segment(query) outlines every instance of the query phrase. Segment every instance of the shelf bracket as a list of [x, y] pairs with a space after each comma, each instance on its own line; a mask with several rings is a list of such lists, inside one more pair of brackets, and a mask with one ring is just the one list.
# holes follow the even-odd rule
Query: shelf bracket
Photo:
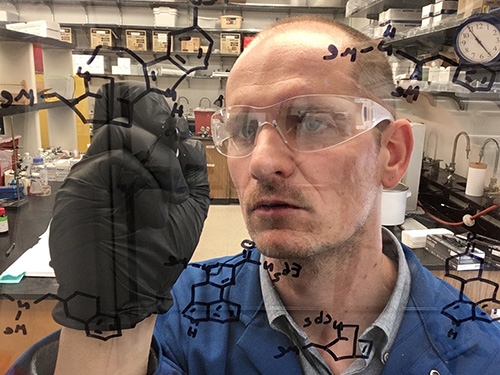
[[51, 15], [52, 22], [56, 22], [55, 14], [54, 9], [54, 4], [51, 2], [47, 1], [43, 1], [44, 5], [45, 5], [49, 8]]
[[90, 18], [89, 15], [88, 8], [87, 4], [85, 2], [81, 2], [81, 6], [82, 6], [85, 12], [85, 23], [87, 24], [91, 23], [89, 22]]
[[448, 92], [442, 91], [444, 92], [431, 92], [431, 94], [435, 97], [445, 97], [450, 99], [455, 102], [460, 110], [462, 111], [466, 110], [467, 106], [465, 100], [459, 97], [453, 92]]

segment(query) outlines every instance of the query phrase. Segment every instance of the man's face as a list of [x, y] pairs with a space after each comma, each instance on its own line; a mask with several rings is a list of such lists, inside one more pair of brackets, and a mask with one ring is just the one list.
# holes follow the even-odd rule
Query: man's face
[[[266, 124], [257, 135], [253, 152], [250, 156], [242, 158], [228, 158], [228, 166], [236, 187], [249, 233], [259, 248], [265, 255], [275, 258], [304, 258], [336, 248], [348, 249], [349, 245], [359, 244], [355, 238], [374, 226], [380, 231], [378, 203], [380, 198], [381, 184], [380, 178], [381, 170], [377, 143], [372, 130], [334, 148], [310, 153], [299, 152], [291, 149], [284, 143], [276, 129]], [[243, 104], [261, 107], [271, 105], [289, 97], [308, 94], [332, 94], [356, 96], [363, 96], [359, 87], [349, 75], [353, 63], [346, 58], [333, 61], [324, 60], [323, 56], [328, 54], [327, 46], [332, 43], [344, 48], [349, 45], [340, 38], [334, 41], [316, 32], [300, 33], [291, 32], [258, 44], [236, 64], [232, 71], [227, 90], [227, 106]]]

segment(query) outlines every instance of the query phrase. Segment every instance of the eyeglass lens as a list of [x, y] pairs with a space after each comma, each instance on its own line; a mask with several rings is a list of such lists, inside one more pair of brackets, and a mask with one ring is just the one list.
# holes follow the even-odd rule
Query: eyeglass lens
[[353, 137], [376, 125], [371, 123], [367, 129], [365, 122], [367, 110], [366, 106], [367, 100], [356, 102], [354, 98], [338, 96], [304, 96], [290, 99], [269, 107], [261, 108], [246, 106], [236, 106], [226, 109], [213, 125], [213, 129], [219, 139], [214, 140], [220, 152], [231, 157], [241, 157], [249, 155], [253, 150], [256, 136], [260, 128], [266, 125], [274, 126], [286, 144], [297, 151], [316, 151], [332, 147]]

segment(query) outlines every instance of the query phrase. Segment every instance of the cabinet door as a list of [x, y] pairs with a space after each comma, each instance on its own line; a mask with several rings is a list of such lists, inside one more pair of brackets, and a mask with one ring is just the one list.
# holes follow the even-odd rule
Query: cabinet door
[[218, 152], [213, 144], [211, 140], [203, 140], [206, 149], [208, 174], [210, 186], [210, 199], [229, 199], [229, 179], [226, 158]]

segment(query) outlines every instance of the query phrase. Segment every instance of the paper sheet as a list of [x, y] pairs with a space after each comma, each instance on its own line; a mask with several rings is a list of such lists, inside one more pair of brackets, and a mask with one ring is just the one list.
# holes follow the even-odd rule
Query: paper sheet
[[38, 243], [28, 250], [22, 255], [6, 270], [0, 275], [0, 283], [16, 283], [20, 281], [23, 276], [44, 277], [56, 277], [53, 269], [49, 264], [50, 260], [49, 243], [49, 235], [50, 223], [48, 228], [40, 237]]

